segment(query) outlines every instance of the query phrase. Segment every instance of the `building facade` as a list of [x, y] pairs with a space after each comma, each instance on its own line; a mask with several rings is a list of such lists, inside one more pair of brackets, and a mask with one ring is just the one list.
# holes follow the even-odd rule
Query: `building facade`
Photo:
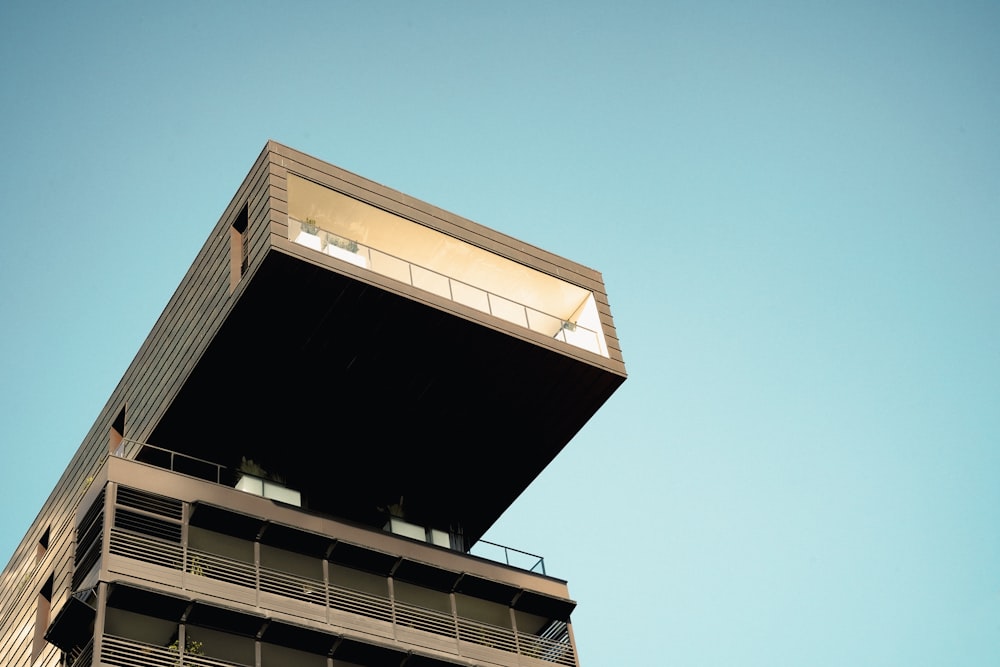
[[4, 570], [0, 587], [0, 662], [11, 667], [173, 665], [276, 667], [579, 665], [570, 618], [575, 605], [566, 582], [546, 572], [542, 558], [482, 540], [487, 530], [627, 378], [601, 274], [272, 141], [267, 143]]

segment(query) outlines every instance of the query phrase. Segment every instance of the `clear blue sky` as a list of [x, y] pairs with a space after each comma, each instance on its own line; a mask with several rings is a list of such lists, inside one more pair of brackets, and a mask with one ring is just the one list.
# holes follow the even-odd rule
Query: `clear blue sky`
[[267, 139], [277, 141], [599, 270], [605, 278], [630, 378], [487, 536], [541, 555], [579, 602], [573, 623], [584, 667], [659, 665], [678, 667], [984, 666], [1000, 664], [1000, 9], [996, 2], [382, 2], [6, 2], [0, 5], [1, 189], [6, 221], [0, 255], [0, 436], [4, 459], [0, 481], [0, 558], [5, 564]]

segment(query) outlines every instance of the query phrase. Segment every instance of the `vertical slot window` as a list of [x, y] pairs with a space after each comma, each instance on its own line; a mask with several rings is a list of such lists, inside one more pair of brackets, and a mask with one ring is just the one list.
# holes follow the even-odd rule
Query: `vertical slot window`
[[248, 267], [248, 248], [249, 240], [247, 232], [248, 228], [248, 205], [244, 204], [232, 225], [230, 229], [230, 285], [231, 291], [245, 273]]
[[124, 452], [125, 413], [125, 407], [123, 406], [110, 427], [109, 434], [109, 453], [116, 456], [122, 456]]
[[46, 643], [45, 636], [50, 620], [50, 614], [53, 584], [53, 578], [50, 574], [50, 576], [40, 591], [37, 597], [36, 608], [36, 618], [34, 636], [31, 655], [31, 662], [34, 663], [42, 651]]
[[50, 528], [46, 528], [36, 547], [35, 561], [36, 565], [43, 559], [48, 549], [50, 536]]

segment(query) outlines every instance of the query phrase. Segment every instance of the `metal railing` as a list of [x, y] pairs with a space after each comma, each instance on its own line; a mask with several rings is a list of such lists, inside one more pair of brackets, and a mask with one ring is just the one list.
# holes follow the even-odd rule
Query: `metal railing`
[[594, 330], [488, 291], [452, 277], [375, 248], [318, 228], [297, 234], [292, 231], [304, 227], [302, 222], [289, 217], [290, 237], [294, 242], [429, 292], [572, 345], [605, 356], [601, 349], [599, 333]]
[[[293, 574], [197, 549], [184, 549], [180, 544], [113, 527], [110, 536], [110, 553], [119, 556], [183, 572], [187, 575], [206, 578], [276, 595], [392, 624], [394, 636], [399, 627], [455, 638], [460, 643], [465, 642], [571, 667], [576, 666], [575, 655], [566, 632], [545, 636], [521, 632], [395, 600], [316, 579]], [[102, 651], [102, 660], [109, 664], [134, 665], [123, 656], [120, 661], [110, 660], [124, 650], [122, 643], [139, 644], [112, 637], [111, 648], [106, 643]], [[156, 667], [176, 664], [177, 654], [162, 647], [157, 648], [143, 664]], [[183, 664], [203, 666], [229, 665], [233, 664], [192, 656]]]
[[472, 547], [468, 553], [499, 562], [503, 562], [507, 565], [532, 572], [536, 572], [546, 575], [544, 560], [541, 556], [484, 540], [480, 539]]
[[[224, 466], [202, 459], [137, 441], [124, 439], [115, 455], [136, 460], [218, 484], [232, 486], [237, 478], [236, 472]], [[542, 556], [485, 540], [480, 539], [471, 548], [468, 553], [472, 555], [520, 569], [546, 575], [545, 563]]]
[[243, 663], [220, 660], [200, 655], [188, 654], [181, 656], [178, 650], [112, 635], [106, 634], [102, 636], [101, 663], [107, 665], [117, 665], [123, 667], [252, 667]]
[[91, 667], [93, 663], [94, 639], [92, 637], [86, 644], [70, 651], [67, 657], [67, 663], [68, 667]]

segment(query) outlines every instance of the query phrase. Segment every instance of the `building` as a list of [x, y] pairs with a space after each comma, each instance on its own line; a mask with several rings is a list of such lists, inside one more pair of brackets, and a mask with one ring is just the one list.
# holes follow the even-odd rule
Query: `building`
[[229, 665], [276, 667], [579, 665], [570, 620], [575, 605], [566, 582], [547, 573], [539, 556], [482, 541], [485, 532], [627, 378], [601, 274], [286, 147], [269, 141], [196, 258], [3, 572], [0, 588], [0, 661], [11, 667]]

